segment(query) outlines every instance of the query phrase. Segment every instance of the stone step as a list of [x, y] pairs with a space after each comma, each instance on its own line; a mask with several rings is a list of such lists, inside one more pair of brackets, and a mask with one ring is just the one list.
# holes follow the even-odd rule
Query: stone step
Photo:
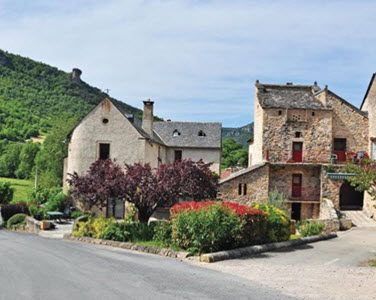
[[364, 211], [358, 210], [347, 210], [343, 211], [340, 211], [344, 214], [353, 221], [351, 222], [358, 227], [376, 227], [376, 221], [368, 216]]

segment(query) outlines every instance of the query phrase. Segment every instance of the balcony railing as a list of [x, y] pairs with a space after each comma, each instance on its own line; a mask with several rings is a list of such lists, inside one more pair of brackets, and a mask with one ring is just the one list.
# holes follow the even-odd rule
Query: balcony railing
[[276, 186], [271, 190], [276, 190], [282, 193], [291, 201], [302, 201], [319, 202], [320, 200], [320, 188], [316, 187], [292, 186], [293, 187], [283, 186]]

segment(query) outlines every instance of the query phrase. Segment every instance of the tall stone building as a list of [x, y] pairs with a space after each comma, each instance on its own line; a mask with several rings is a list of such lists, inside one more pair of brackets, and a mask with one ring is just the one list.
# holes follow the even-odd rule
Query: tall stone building
[[[320, 211], [325, 199], [332, 200], [336, 209], [351, 209], [362, 208], [364, 203], [363, 194], [358, 192], [346, 182], [347, 176], [353, 175], [344, 173], [344, 165], [356, 157], [360, 157], [370, 151], [370, 138], [368, 129], [371, 123], [366, 109], [360, 110], [327, 88], [321, 89], [316, 82], [312, 85], [294, 85], [290, 82], [285, 85], [263, 84], [256, 81], [255, 88], [254, 115], [254, 138], [250, 140], [249, 151], [249, 167], [228, 177], [220, 182], [220, 192], [223, 199], [249, 203], [257, 201], [265, 201], [271, 191], [278, 191], [284, 193], [288, 200], [292, 218], [297, 219], [316, 218], [320, 217]], [[371, 97], [376, 97], [376, 84], [371, 90], [367, 99]], [[364, 108], [369, 105], [365, 99]], [[376, 127], [372, 137], [376, 137]], [[376, 106], [376, 99], [371, 103]]]
[[[195, 161], [202, 160], [207, 163], [212, 163], [211, 169], [220, 175], [221, 143], [221, 123], [189, 122], [155, 122], [153, 114], [153, 102], [149, 100], [144, 101], [143, 119], [139, 120], [132, 115], [124, 111], [114, 102], [109, 99], [105, 99], [85, 117], [81, 121], [68, 136], [68, 155], [64, 161], [64, 184], [69, 174], [76, 172], [81, 176], [87, 172], [91, 164], [97, 160], [110, 158], [120, 166], [140, 162], [150, 164], [152, 168], [156, 168], [163, 163], [171, 163], [177, 160], [189, 158]], [[121, 206], [118, 210], [122, 214], [123, 210]], [[65, 184], [65, 191], [68, 186]]]

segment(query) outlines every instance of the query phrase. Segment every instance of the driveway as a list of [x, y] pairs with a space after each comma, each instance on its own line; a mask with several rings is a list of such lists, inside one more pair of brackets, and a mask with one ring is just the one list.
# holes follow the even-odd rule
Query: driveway
[[295, 249], [266, 253], [256, 257], [225, 261], [211, 264], [199, 264], [206, 268], [241, 277], [260, 284], [265, 287], [274, 289], [302, 299], [376, 299], [376, 268], [371, 268], [366, 265], [365, 261], [371, 257], [376, 258], [376, 228], [354, 228], [348, 232], [339, 233], [339, 238], [303, 246]]
[[295, 299], [280, 291], [277, 291], [237, 276], [207, 269], [174, 259], [139, 253], [102, 246], [52, 239], [46, 239], [36, 235], [0, 230], [0, 299], [115, 299], [288, 299]]

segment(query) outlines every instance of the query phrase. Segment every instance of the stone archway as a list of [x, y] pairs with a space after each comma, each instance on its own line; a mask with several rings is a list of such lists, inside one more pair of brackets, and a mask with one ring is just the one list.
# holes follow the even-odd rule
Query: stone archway
[[362, 210], [363, 208], [364, 196], [364, 192], [362, 192], [356, 191], [354, 187], [350, 185], [346, 180], [342, 185], [340, 189], [340, 201], [339, 205], [341, 210]]

